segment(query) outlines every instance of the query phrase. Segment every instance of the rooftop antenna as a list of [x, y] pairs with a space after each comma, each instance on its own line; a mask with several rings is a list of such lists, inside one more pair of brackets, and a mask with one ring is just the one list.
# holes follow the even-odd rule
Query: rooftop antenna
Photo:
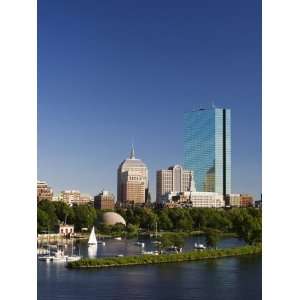
[[134, 149], [133, 140], [132, 143], [131, 148], [130, 159], [135, 159], [135, 153]]

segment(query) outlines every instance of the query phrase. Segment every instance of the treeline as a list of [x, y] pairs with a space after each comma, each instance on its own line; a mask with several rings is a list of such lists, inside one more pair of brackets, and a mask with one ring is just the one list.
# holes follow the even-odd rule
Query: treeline
[[155, 209], [138, 207], [126, 209], [116, 209], [115, 211], [123, 216], [127, 224], [126, 228], [118, 224], [113, 227], [103, 225], [101, 221], [104, 211], [100, 210], [88, 205], [83, 205], [71, 207], [62, 202], [42, 201], [38, 203], [37, 218], [37, 227], [38, 233], [49, 230], [56, 233], [59, 223], [66, 222], [75, 226], [75, 231], [80, 231], [82, 227], [90, 229], [94, 224], [98, 232], [109, 234], [116, 233], [120, 233], [125, 230], [131, 235], [136, 235], [138, 230], [149, 231], [154, 231], [157, 225], [158, 231], [162, 231], [185, 232], [214, 230], [224, 233], [234, 233], [245, 240], [248, 244], [252, 244], [261, 242], [261, 235], [262, 217], [260, 209], [250, 208], [219, 209], [205, 208], [173, 208]]

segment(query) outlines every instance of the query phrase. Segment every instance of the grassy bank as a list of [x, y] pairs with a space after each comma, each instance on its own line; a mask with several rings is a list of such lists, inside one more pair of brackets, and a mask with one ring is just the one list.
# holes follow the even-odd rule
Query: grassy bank
[[78, 261], [68, 263], [67, 267], [75, 269], [78, 268], [101, 268], [121, 266], [141, 265], [150, 264], [170, 263], [175, 262], [195, 261], [204, 259], [236, 256], [245, 255], [257, 254], [261, 253], [261, 245], [256, 246], [248, 246], [231, 248], [223, 249], [210, 249], [203, 251], [195, 251], [183, 253], [175, 254], [164, 254], [156, 256], [152, 255], [129, 256], [125, 257], [120, 257], [98, 258], [93, 259], [85, 258]]

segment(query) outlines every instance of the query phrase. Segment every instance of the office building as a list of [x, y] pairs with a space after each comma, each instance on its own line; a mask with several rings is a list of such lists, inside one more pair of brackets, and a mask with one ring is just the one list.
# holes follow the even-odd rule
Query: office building
[[104, 190], [94, 197], [94, 207], [100, 209], [114, 209], [115, 205], [115, 199], [114, 195], [111, 192]]
[[214, 107], [210, 109], [201, 109], [190, 112], [184, 113], [184, 168], [194, 171], [194, 178], [197, 191], [206, 192], [213, 192], [225, 195], [231, 193], [231, 113], [229, 109], [217, 108]]
[[53, 196], [53, 192], [51, 187], [49, 187], [46, 181], [38, 181], [37, 184], [37, 200], [38, 202], [44, 200], [52, 201]]
[[80, 202], [80, 191], [76, 190], [65, 190], [60, 193], [59, 198], [64, 202], [71, 206], [74, 206], [72, 205]]
[[189, 170], [184, 169], [181, 165], [170, 166], [167, 170], [158, 170], [156, 176], [156, 203], [162, 203], [164, 198], [167, 193], [174, 192], [180, 192], [191, 191], [191, 190], [195, 191], [195, 186], [193, 176], [193, 172]]
[[133, 146], [132, 147], [130, 157], [124, 160], [120, 165], [118, 169], [118, 182], [117, 180], [118, 195], [117, 197], [118, 205], [123, 206], [139, 204], [145, 204], [148, 193], [148, 171], [147, 167], [143, 161], [136, 158]]

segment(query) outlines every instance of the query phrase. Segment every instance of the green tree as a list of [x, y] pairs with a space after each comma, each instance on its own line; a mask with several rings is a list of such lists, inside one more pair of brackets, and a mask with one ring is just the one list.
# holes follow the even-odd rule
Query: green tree
[[96, 211], [93, 207], [86, 205], [80, 205], [75, 207], [74, 208], [75, 230], [81, 230], [81, 228], [91, 228], [95, 223], [97, 216]]
[[184, 246], [184, 235], [179, 233], [171, 233], [167, 234], [163, 234], [160, 238], [161, 245], [160, 243], [161, 248], [166, 248], [172, 246], [178, 247], [180, 248]]
[[[38, 214], [39, 212], [38, 218], [42, 218], [41, 217], [41, 211], [43, 211], [47, 214], [48, 218], [47, 223], [47, 229], [42, 229], [56, 232], [58, 228], [59, 221], [56, 215], [55, 208], [55, 207], [52, 201], [44, 200], [43, 200], [38, 203]], [[40, 209], [40, 213], [39, 211]], [[39, 219], [38, 220], [39, 223]]]
[[160, 230], [171, 230], [173, 228], [173, 224], [171, 220], [168, 215], [168, 214], [165, 209], [163, 210], [161, 210], [158, 214], [158, 225]]
[[138, 235], [138, 233], [139, 227], [135, 225], [129, 223], [128, 225], [127, 223], [127, 236], [130, 238]]
[[37, 229], [38, 233], [42, 233], [42, 231], [46, 231], [48, 229], [49, 223], [49, 217], [46, 211], [43, 210], [39, 208], [37, 210]]
[[116, 234], [120, 234], [125, 231], [125, 225], [121, 223], [118, 223], [112, 226], [112, 232]]
[[64, 202], [60, 201], [53, 203], [55, 209], [55, 213], [60, 222], [65, 222], [65, 220], [67, 224], [72, 224], [74, 221], [74, 212], [72, 208]]
[[220, 232], [217, 230], [211, 229], [207, 229], [205, 232], [205, 238], [207, 247], [212, 248], [216, 248], [218, 243], [220, 239]]
[[236, 232], [241, 239], [242, 239], [247, 243], [251, 245], [256, 244], [261, 242], [262, 238], [261, 239], [262, 231], [261, 219], [259, 216], [255, 217], [252, 215], [246, 210], [241, 210], [235, 215], [234, 222], [235, 232]]

